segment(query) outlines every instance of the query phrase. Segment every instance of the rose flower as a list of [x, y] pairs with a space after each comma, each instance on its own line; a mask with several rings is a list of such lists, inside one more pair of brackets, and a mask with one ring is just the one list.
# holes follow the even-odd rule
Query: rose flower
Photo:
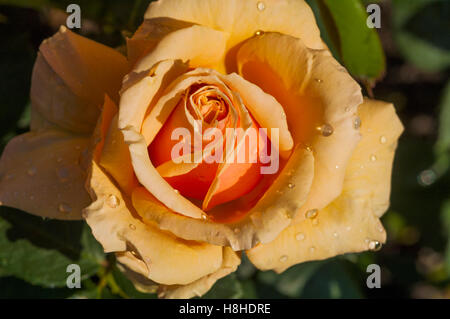
[[[332, 56], [321, 39], [312, 11], [303, 0], [160, 0], [150, 4], [143, 23], [127, 44], [127, 58], [116, 51], [78, 35], [64, 28], [41, 45], [34, 68], [31, 92], [32, 108], [31, 131], [15, 138], [6, 147], [0, 162], [0, 202], [36, 215], [65, 220], [85, 219], [106, 252], [114, 252], [122, 269], [140, 290], [149, 291], [157, 289], [160, 297], [183, 298], [203, 295], [219, 279], [236, 270], [243, 250], [258, 269], [281, 272], [297, 263], [328, 258], [339, 254], [378, 249], [387, 237], [379, 219], [388, 208], [392, 165], [398, 138], [403, 128], [391, 104], [362, 98], [360, 86]], [[226, 135], [229, 128], [241, 133]], [[245, 161], [234, 161], [241, 156]]]

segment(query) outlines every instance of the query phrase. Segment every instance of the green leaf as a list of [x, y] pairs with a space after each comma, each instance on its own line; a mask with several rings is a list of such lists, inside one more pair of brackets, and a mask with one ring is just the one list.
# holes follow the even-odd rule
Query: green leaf
[[67, 288], [45, 288], [38, 286], [32, 285], [20, 279], [13, 277], [2, 277], [0, 280], [0, 299], [27, 299], [34, 298], [32, 299], [57, 298], [66, 298], [70, 296], [74, 293], [74, 290]]
[[0, 206], [0, 268], [10, 274], [31, 284], [51, 288], [65, 286], [68, 274], [66, 270], [69, 264], [78, 264], [81, 269], [81, 280], [85, 279], [96, 273], [104, 260], [103, 250], [93, 237], [89, 228], [83, 221], [68, 222], [64, 221], [48, 220], [33, 216], [20, 211]]
[[450, 199], [449, 199], [443, 204], [442, 209], [442, 220], [444, 227], [444, 229], [447, 235], [447, 243], [445, 255], [445, 266], [448, 277], [450, 278]]
[[450, 28], [450, 23], [448, 17], [450, 10], [450, 2], [443, 0], [393, 0], [393, 13], [394, 39], [399, 50], [406, 60], [425, 71], [432, 72], [442, 71], [450, 66], [450, 39], [446, 31]]
[[304, 286], [302, 293], [300, 298], [308, 298], [357, 299], [364, 297], [357, 282], [353, 278], [349, 263], [339, 259], [339, 257], [325, 263], [318, 269]]
[[306, 284], [323, 263], [320, 261], [314, 261], [312, 262], [306, 262], [291, 267], [279, 275], [272, 271], [259, 272], [258, 276], [258, 280], [268, 286], [274, 287], [280, 295], [298, 299], [302, 294]]
[[368, 83], [373, 82], [384, 74], [385, 70], [385, 58], [383, 49], [378, 35], [376, 29], [372, 29], [367, 26], [367, 12], [359, 0], [317, 0], [320, 8], [322, 18], [334, 47], [338, 53], [340, 59], [352, 75]]
[[136, 289], [131, 281], [115, 266], [114, 267], [112, 273], [112, 277], [110, 281], [110, 285], [111, 289], [115, 294], [119, 295], [124, 298], [141, 299], [153, 299], [158, 298], [156, 294], [145, 293], [141, 292]]
[[217, 281], [208, 293], [207, 293], [201, 298], [206, 299], [237, 299], [242, 297], [243, 293], [243, 289], [241, 283], [237, 279], [235, 274], [233, 273]]

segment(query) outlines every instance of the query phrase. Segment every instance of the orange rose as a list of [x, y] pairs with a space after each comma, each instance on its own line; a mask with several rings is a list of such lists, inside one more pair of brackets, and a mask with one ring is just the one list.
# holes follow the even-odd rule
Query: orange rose
[[[310, 8], [301, 0], [161, 0], [150, 4], [142, 25], [128, 42], [128, 60], [116, 51], [63, 29], [42, 43], [34, 69], [31, 89], [32, 109], [31, 132], [14, 138], [4, 151], [0, 164], [0, 202], [45, 217], [72, 220], [84, 217], [106, 252], [115, 252], [120, 265], [139, 289], [146, 290], [158, 288], [160, 297], [181, 298], [204, 294], [220, 278], [236, 270], [243, 250], [259, 269], [282, 271], [299, 262], [328, 258], [343, 253], [378, 249], [387, 237], [379, 219], [389, 205], [391, 169], [397, 140], [403, 129], [392, 105], [363, 98], [359, 86], [331, 55], [322, 41]], [[263, 153], [278, 160], [272, 173], [263, 175], [263, 169], [275, 163], [261, 160]], [[253, 145], [246, 136], [253, 129], [259, 142]], [[235, 138], [223, 133], [229, 129], [243, 129]], [[210, 160], [216, 156], [226, 160], [221, 162]], [[232, 161], [240, 156], [245, 162]]]

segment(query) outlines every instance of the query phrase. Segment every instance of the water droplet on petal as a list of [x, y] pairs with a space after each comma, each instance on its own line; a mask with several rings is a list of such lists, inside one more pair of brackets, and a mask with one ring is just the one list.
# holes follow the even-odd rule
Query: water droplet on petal
[[316, 217], [317, 217], [318, 213], [318, 210], [316, 209], [312, 209], [308, 210], [305, 214], [305, 217], [308, 219], [312, 219]]
[[317, 126], [317, 130], [323, 135], [321, 136], [327, 137], [332, 135], [334, 131], [333, 127], [331, 125], [327, 124], [323, 124], [322, 126], [318, 127]]
[[376, 155], [372, 154], [370, 157], [370, 160], [373, 162], [375, 162], [377, 159]]
[[66, 213], [66, 214], [71, 212], [72, 210], [71, 206], [69, 204], [65, 203], [61, 203], [60, 205], [59, 203], [58, 210], [62, 213]]
[[333, 235], [333, 237], [338, 238], [339, 236], [340, 235], [336, 232], [334, 232]]
[[204, 220], [208, 219], [207, 218], [207, 215], [205, 214], [204, 214], [200, 217]]
[[294, 184], [290, 183], [288, 184], [288, 188], [292, 189], [296, 186]]
[[35, 169], [37, 168], [32, 167], [27, 170], [27, 174], [30, 176], [32, 176], [36, 175], [37, 170]]
[[382, 248], [382, 244], [378, 241], [374, 240], [371, 240], [368, 244], [369, 250], [374, 251], [378, 251]]
[[287, 260], [289, 258], [285, 255], [284, 255], [280, 257], [280, 262], [285, 263]]
[[136, 230], [136, 226], [133, 224], [129, 224], [129, 228], [132, 230]]
[[316, 82], [320, 84], [321, 83], [323, 83], [323, 80], [319, 79], [315, 79]]
[[261, 30], [257, 30], [255, 33], [255, 36], [260, 36], [264, 35], [265, 32]]
[[120, 203], [120, 201], [117, 196], [113, 195], [109, 195], [106, 201], [106, 202], [108, 206], [112, 208], [116, 208]]
[[310, 253], [314, 253], [315, 251], [315, 247], [313, 246], [312, 245], [309, 249]]
[[385, 136], [381, 136], [380, 138], [380, 142], [381, 144], [385, 144], [387, 142], [387, 138]]
[[266, 7], [265, 3], [263, 1], [259, 1], [257, 4], [257, 9], [260, 11], [264, 11]]
[[301, 241], [305, 239], [305, 235], [302, 233], [297, 233], [295, 237], [297, 241]]
[[355, 117], [355, 119], [353, 121], [353, 125], [354, 129], [359, 129], [361, 126], [361, 121], [360, 117]]

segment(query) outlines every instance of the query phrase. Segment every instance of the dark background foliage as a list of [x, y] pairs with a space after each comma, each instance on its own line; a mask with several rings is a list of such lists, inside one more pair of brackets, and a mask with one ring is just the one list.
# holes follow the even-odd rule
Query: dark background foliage
[[[219, 281], [204, 298], [450, 298], [450, 86], [449, 82], [450, 50], [450, 0], [383, 0], [379, 1], [341, 0], [308, 0], [316, 15], [324, 38], [335, 56], [360, 81], [367, 95], [394, 103], [406, 130], [400, 140], [393, 173], [391, 207], [382, 220], [388, 231], [388, 241], [381, 251], [340, 256], [324, 261], [310, 262], [291, 267], [281, 275], [256, 270], [245, 257], [237, 272]], [[0, 207], [0, 298], [156, 298], [151, 294], [140, 294], [117, 268], [113, 256], [105, 255], [83, 222], [68, 222], [45, 220], [10, 208]], [[40, 42], [50, 36], [66, 21], [65, 8], [74, 0], [0, 0], [0, 150], [13, 137], [28, 130], [30, 108], [29, 93], [32, 68]], [[82, 34], [113, 47], [123, 47], [125, 37], [130, 36], [140, 23], [149, 0], [76, 0], [82, 10]], [[80, 264], [82, 271], [82, 289], [66, 289], [66, 266], [72, 263]], [[366, 24], [367, 13], [364, 7], [371, 3], [377, 3], [382, 7], [381, 29], [367, 29]], [[366, 285], [366, 266], [373, 263], [381, 265], [382, 289], [368, 289]]]

